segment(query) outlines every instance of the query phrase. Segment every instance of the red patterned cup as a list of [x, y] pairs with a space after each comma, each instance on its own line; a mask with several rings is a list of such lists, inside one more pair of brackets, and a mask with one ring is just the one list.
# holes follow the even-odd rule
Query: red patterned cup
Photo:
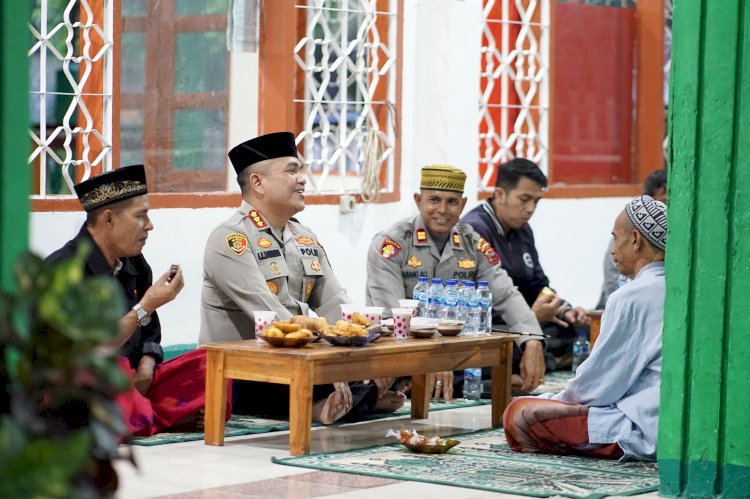
[[413, 312], [413, 309], [405, 308], [394, 308], [392, 310], [394, 325], [394, 332], [393, 336], [395, 340], [406, 339], [409, 337], [410, 327], [410, 323]]
[[341, 313], [342, 320], [347, 322], [351, 322], [355, 312], [361, 312], [362, 308], [360, 305], [354, 304], [340, 304], [342, 315]]
[[255, 337], [257, 342], [263, 342], [261, 337], [264, 333], [267, 328], [269, 328], [276, 317], [276, 313], [272, 311], [254, 311], [253, 313], [255, 321]]
[[379, 307], [373, 306], [371, 307], [365, 307], [364, 311], [364, 315], [370, 320], [372, 324], [380, 324], [382, 319], [382, 313], [385, 307]]

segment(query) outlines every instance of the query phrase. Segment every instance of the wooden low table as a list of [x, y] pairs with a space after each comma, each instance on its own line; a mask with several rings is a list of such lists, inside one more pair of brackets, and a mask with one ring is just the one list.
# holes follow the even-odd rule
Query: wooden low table
[[227, 381], [233, 379], [286, 384], [290, 386], [290, 455], [298, 455], [310, 453], [313, 385], [387, 377], [411, 376], [412, 419], [428, 418], [429, 395], [426, 385], [427, 373], [464, 369], [470, 367], [491, 367], [492, 427], [501, 427], [502, 413], [510, 401], [511, 389], [512, 342], [517, 335], [500, 333], [485, 336], [465, 337], [447, 337], [437, 335], [433, 338], [397, 340], [387, 336], [363, 347], [333, 347], [323, 340], [300, 348], [278, 348], [253, 340], [202, 345], [207, 352], [205, 427], [205, 444], [210, 445], [223, 445], [224, 439]]

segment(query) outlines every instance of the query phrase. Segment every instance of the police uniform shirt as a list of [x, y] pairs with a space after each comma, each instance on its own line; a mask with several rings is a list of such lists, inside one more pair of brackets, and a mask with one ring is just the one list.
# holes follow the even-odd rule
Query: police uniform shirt
[[[500, 264], [500, 258], [489, 243], [482, 238], [468, 225], [459, 223], [454, 227], [441, 254], [432, 240], [420, 215], [413, 218], [402, 220], [374, 237], [368, 251], [366, 297], [367, 304], [393, 308], [398, 307], [398, 299], [411, 298], [413, 289], [420, 277], [479, 281], [486, 280], [493, 295], [493, 310], [500, 315], [507, 324], [517, 330], [541, 333], [540, 327], [534, 315]], [[529, 337], [524, 337], [521, 342], [526, 341]]]
[[332, 323], [340, 317], [340, 304], [350, 302], [348, 295], [335, 277], [325, 252], [312, 231], [292, 218], [283, 228], [282, 241], [274, 232], [261, 214], [244, 200], [239, 210], [229, 219], [216, 228], [209, 237], [204, 256], [203, 284], [201, 299], [201, 323], [199, 344], [254, 338], [254, 311], [270, 310], [276, 312], [279, 319], [286, 319], [294, 315], [307, 315], [311, 309]]

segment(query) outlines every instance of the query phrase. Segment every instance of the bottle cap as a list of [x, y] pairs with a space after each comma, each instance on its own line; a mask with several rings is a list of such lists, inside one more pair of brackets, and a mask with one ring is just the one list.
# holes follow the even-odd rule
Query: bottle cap
[[419, 277], [418, 278], [418, 282], [427, 282], [428, 280], [429, 279], [425, 276], [421, 276]]
[[442, 279], [440, 278], [433, 278], [431, 281], [432, 284], [442, 284]]
[[481, 280], [477, 282], [478, 286], [486, 286], [488, 285], [488, 281], [482, 280]]

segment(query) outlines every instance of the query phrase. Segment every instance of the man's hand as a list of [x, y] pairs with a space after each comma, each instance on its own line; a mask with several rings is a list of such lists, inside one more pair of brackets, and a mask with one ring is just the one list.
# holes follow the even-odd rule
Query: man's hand
[[532, 305], [531, 309], [534, 313], [539, 323], [542, 324], [551, 322], [567, 328], [568, 324], [557, 317], [561, 301], [557, 296], [546, 294], [540, 294]]
[[521, 389], [527, 392], [531, 392], [543, 382], [545, 370], [544, 357], [544, 350], [542, 342], [535, 340], [527, 340], [524, 344], [524, 350], [520, 364], [520, 374], [524, 382]]
[[449, 403], [453, 401], [453, 388], [454, 376], [453, 371], [446, 371], [444, 372], [427, 374], [427, 388], [429, 389], [428, 393], [433, 393], [434, 402], [439, 402], [441, 395], [446, 403]]
[[565, 313], [564, 316], [565, 320], [576, 325], [581, 325], [589, 323], [590, 319], [586, 310], [581, 307], [575, 307]]
[[134, 387], [143, 395], [145, 396], [153, 382], [154, 370], [156, 363], [155, 359], [148, 355], [143, 355], [140, 361], [134, 377]]
[[160, 307], [169, 302], [175, 299], [184, 286], [182, 270], [178, 269], [174, 276], [169, 280], [171, 273], [170, 269], [156, 280], [143, 296], [140, 301], [141, 306], [149, 313], [152, 313]]

